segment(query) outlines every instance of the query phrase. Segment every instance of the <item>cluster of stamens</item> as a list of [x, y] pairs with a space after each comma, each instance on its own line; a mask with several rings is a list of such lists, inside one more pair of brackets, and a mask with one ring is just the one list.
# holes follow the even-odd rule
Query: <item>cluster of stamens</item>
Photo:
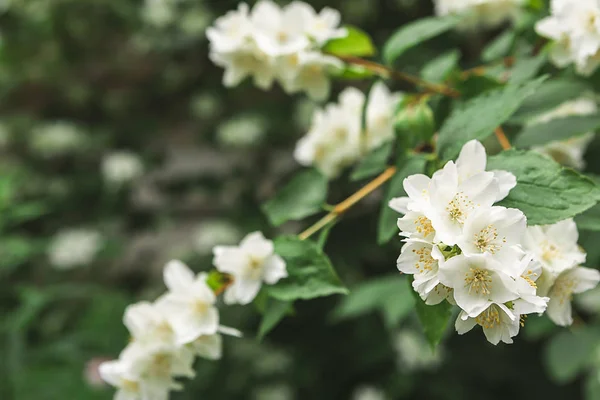
[[465, 282], [465, 287], [469, 287], [469, 293], [474, 292], [479, 295], [481, 294], [488, 295], [490, 294], [489, 286], [492, 282], [491, 275], [489, 271], [479, 268], [470, 268], [464, 280]]

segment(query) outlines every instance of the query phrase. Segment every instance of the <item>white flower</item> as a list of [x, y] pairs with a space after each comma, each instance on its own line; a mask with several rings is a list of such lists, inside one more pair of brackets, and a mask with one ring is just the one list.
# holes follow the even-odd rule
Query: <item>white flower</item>
[[56, 122], [37, 127], [33, 130], [30, 143], [32, 150], [45, 157], [61, 156], [78, 150], [82, 148], [86, 141], [85, 134], [76, 126], [68, 122]]
[[123, 323], [127, 327], [132, 338], [139, 343], [173, 345], [175, 344], [175, 333], [169, 321], [167, 311], [159, 305], [144, 301], [127, 306], [123, 319]]
[[222, 334], [237, 337], [241, 337], [242, 335], [240, 331], [229, 327], [219, 326], [218, 333], [211, 335], [206, 335], [198, 337], [197, 339], [190, 344], [191, 348], [195, 355], [204, 358], [212, 360], [217, 360], [221, 358], [222, 354]]
[[408, 239], [402, 250], [397, 262], [397, 266], [400, 272], [407, 274], [415, 275], [412, 285], [415, 291], [425, 300], [432, 291], [439, 285], [440, 281], [438, 275], [439, 262], [444, 260], [444, 256], [437, 246], [427, 242], [417, 239]]
[[279, 255], [275, 254], [273, 242], [264, 238], [261, 232], [255, 232], [246, 236], [238, 246], [218, 246], [214, 248], [214, 265], [220, 272], [227, 273], [233, 276], [233, 283], [225, 291], [224, 300], [226, 304], [248, 304], [255, 298], [259, 291], [263, 281], [269, 284], [273, 284], [288, 276], [285, 262]]
[[328, 7], [323, 8], [320, 13], [317, 14], [307, 3], [295, 2], [295, 3], [304, 6], [306, 11], [305, 20], [305, 32], [311, 39], [315, 40], [318, 45], [322, 45], [331, 39], [345, 37], [348, 33], [345, 28], [339, 28], [341, 19], [340, 14], [338, 11]]
[[250, 38], [253, 31], [253, 27], [249, 18], [249, 10], [248, 5], [244, 3], [240, 3], [237, 10], [228, 12], [223, 16], [219, 18], [215, 21], [214, 26], [207, 29], [206, 34], [211, 44], [211, 50], [218, 52], [231, 53], [239, 50], [249, 43]]
[[600, 64], [600, 4], [595, 0], [580, 0], [576, 1], [552, 0], [551, 5], [551, 15], [535, 24], [537, 33], [554, 41], [550, 54], [551, 60], [559, 67], [564, 67], [570, 64], [575, 64], [576, 70], [581, 75], [588, 76], [592, 74]]
[[384, 400], [387, 398], [385, 394], [381, 389], [371, 386], [364, 385], [356, 388], [352, 395], [352, 400]]
[[102, 171], [104, 178], [109, 184], [118, 185], [133, 181], [140, 177], [143, 173], [144, 168], [141, 160], [137, 154], [125, 151], [121, 151], [111, 153], [104, 157], [102, 161]]
[[174, 21], [178, 0], [145, 0], [142, 15], [145, 21], [150, 24], [158, 27], [162, 27], [169, 24]]
[[578, 231], [575, 223], [571, 218], [552, 225], [540, 226], [532, 226], [528, 227], [523, 241], [523, 246], [524, 250], [532, 254], [538, 262], [540, 262], [544, 268], [543, 274], [549, 274], [555, 277], [562, 272], [584, 262], [586, 258], [586, 253], [577, 245], [578, 237]]
[[463, 232], [457, 241], [457, 244], [465, 255], [484, 254], [489, 254], [499, 261], [504, 264], [511, 265], [518, 257], [521, 251], [519, 247], [526, 229], [526, 219], [524, 214], [519, 210], [496, 206], [489, 208], [479, 208], [469, 215], [465, 221]]
[[402, 96], [400, 93], [392, 93], [383, 82], [380, 81], [374, 84], [369, 94], [367, 108], [366, 107], [367, 148], [370, 150], [374, 149], [394, 138], [394, 133], [393, 118], [398, 104]]
[[258, 115], [242, 114], [224, 122], [217, 127], [217, 140], [224, 146], [235, 148], [241, 148], [255, 145], [261, 141], [265, 134], [266, 128], [266, 121]]
[[[541, 146], [535, 146], [531, 149], [550, 157], [560, 164], [577, 169], [582, 169], [586, 166], [583, 157], [586, 149], [595, 136], [595, 132], [589, 132], [579, 136], [560, 141], [553, 141]], [[595, 114], [597, 111], [597, 106], [595, 101], [587, 97], [583, 97], [578, 99], [566, 102], [562, 104], [553, 110], [536, 117], [528, 124], [533, 125], [571, 116], [582, 116]]]
[[278, 66], [281, 83], [286, 92], [292, 94], [301, 91], [305, 91], [311, 99], [318, 101], [325, 100], [329, 95], [331, 83], [329, 77], [330, 72], [343, 67], [343, 62], [334, 57], [325, 55], [316, 51], [302, 52], [286, 57], [281, 58]]
[[264, 90], [270, 89], [275, 78], [276, 70], [275, 60], [266, 54], [251, 42], [241, 49], [225, 52], [220, 52], [214, 51], [209, 54], [211, 60], [216, 64], [225, 68], [223, 83], [226, 87], [234, 87], [241, 83], [245, 78], [252, 77], [255, 85]]
[[187, 266], [179, 261], [170, 261], [164, 269], [164, 279], [169, 292], [157, 300], [157, 306], [164, 310], [168, 320], [174, 331], [177, 344], [181, 345], [189, 343], [204, 335], [211, 335], [217, 332], [219, 324], [219, 315], [217, 310], [214, 306], [216, 296], [206, 283], [206, 274], [195, 275]]
[[441, 283], [454, 289], [454, 299], [459, 307], [470, 317], [476, 317], [483, 311], [493, 304], [503, 304], [518, 298], [515, 281], [505, 272], [501, 264], [488, 255], [475, 255], [471, 256], [459, 255], [440, 263], [438, 275]]
[[532, 254], [525, 254], [518, 263], [514, 272], [513, 278], [515, 278], [516, 288], [519, 298], [513, 301], [512, 311], [517, 315], [536, 313], [541, 314], [546, 310], [549, 297], [540, 297], [537, 292], [538, 287], [536, 283], [542, 274], [542, 268], [540, 263], [534, 260]]
[[58, 269], [69, 269], [90, 264], [94, 259], [101, 247], [102, 243], [102, 237], [100, 233], [94, 230], [82, 229], [70, 229], [59, 232], [55, 235], [50, 244], [48, 250], [48, 256], [51, 264]]
[[493, 28], [507, 20], [515, 17], [525, 0], [435, 0], [435, 6], [436, 14], [440, 16], [451, 14], [457, 14], [466, 16], [459, 26], [460, 29], [470, 29], [482, 27], [485, 28]]
[[459, 315], [456, 321], [455, 326], [457, 333], [461, 335], [472, 330], [475, 325], [480, 325], [482, 328], [487, 340], [496, 346], [500, 341], [509, 344], [513, 343], [512, 337], [518, 334], [520, 327], [520, 320], [505, 304], [493, 304], [475, 317], [471, 317], [464, 311]]
[[571, 325], [573, 321], [572, 317], [571, 302], [573, 294], [581, 293], [594, 288], [600, 281], [600, 273], [598, 270], [581, 267], [575, 267], [562, 272], [556, 279], [548, 294], [550, 300], [548, 304], [547, 312], [550, 319], [558, 325], [563, 326]]

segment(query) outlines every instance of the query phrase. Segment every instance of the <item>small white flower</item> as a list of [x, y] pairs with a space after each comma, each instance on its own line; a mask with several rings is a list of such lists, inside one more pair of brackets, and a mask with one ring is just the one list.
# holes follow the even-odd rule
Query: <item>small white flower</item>
[[102, 161], [102, 171], [105, 181], [113, 185], [121, 185], [138, 179], [143, 173], [144, 169], [142, 161], [137, 154], [125, 151], [120, 151], [111, 153], [105, 156]]
[[459, 315], [456, 321], [455, 326], [457, 333], [461, 335], [472, 330], [475, 325], [480, 325], [482, 328], [487, 340], [496, 346], [500, 341], [509, 344], [513, 343], [512, 337], [518, 334], [520, 327], [520, 320], [505, 304], [492, 304], [478, 315], [475, 317], [471, 317], [464, 311]]
[[516, 288], [519, 298], [513, 301], [512, 311], [517, 315], [536, 313], [541, 314], [546, 310], [549, 297], [539, 297], [537, 282], [542, 273], [542, 267], [540, 263], [534, 260], [532, 255], [526, 253], [517, 264], [514, 273], [513, 278], [515, 278]]
[[556, 279], [548, 294], [550, 300], [548, 304], [547, 313], [550, 319], [558, 325], [563, 326], [571, 325], [573, 323], [571, 302], [573, 294], [581, 293], [594, 288], [600, 281], [600, 273], [598, 270], [581, 267], [575, 267], [562, 272]]
[[37, 127], [33, 130], [30, 143], [32, 150], [44, 157], [49, 157], [60, 156], [77, 151], [82, 148], [86, 141], [85, 134], [75, 125], [68, 122], [56, 122]]
[[206, 274], [195, 275], [187, 266], [179, 261], [170, 261], [164, 269], [164, 279], [169, 292], [157, 300], [157, 306], [162, 309], [174, 331], [177, 344], [182, 345], [192, 342], [201, 336], [215, 334], [219, 326], [219, 315], [217, 310], [214, 306], [216, 296], [206, 283]]
[[163, 27], [173, 22], [176, 17], [176, 9], [178, 0], [145, 0], [142, 12], [143, 19], [149, 24], [159, 27]]
[[228, 327], [220, 326], [217, 334], [200, 336], [190, 344], [191, 348], [195, 355], [211, 360], [216, 360], [221, 359], [222, 353], [222, 334], [237, 337], [241, 337], [242, 335], [240, 331]]
[[132, 338], [140, 343], [151, 344], [175, 345], [175, 333], [169, 321], [166, 311], [158, 305], [143, 301], [138, 303], [133, 304], [127, 307], [123, 319], [123, 324], [127, 327]]
[[218, 246], [214, 248], [214, 265], [220, 272], [227, 273], [233, 276], [233, 283], [225, 290], [224, 301], [228, 304], [238, 303], [243, 304], [248, 304], [256, 297], [264, 281], [268, 284], [273, 284], [288, 276], [285, 262], [279, 255], [275, 254], [273, 242], [264, 238], [261, 232], [255, 232], [246, 236], [238, 246]]
[[57, 269], [69, 269], [90, 264], [94, 259], [101, 247], [102, 243], [102, 237], [100, 233], [94, 230], [82, 229], [69, 229], [57, 233], [50, 244], [48, 250], [48, 255], [50, 263]]
[[457, 14], [466, 16], [459, 26], [459, 29], [488, 28], [494, 28], [507, 20], [516, 17], [525, 0], [435, 0], [436, 14], [442, 16], [450, 14]]
[[244, 3], [240, 3], [237, 10], [227, 12], [226, 14], [215, 21], [214, 26], [207, 29], [206, 34], [211, 43], [211, 50], [216, 52], [231, 53], [243, 48], [248, 43], [253, 31], [253, 27], [249, 18], [249, 10], [248, 5]]
[[217, 140], [224, 146], [235, 148], [242, 148], [258, 144], [263, 138], [267, 129], [265, 120], [258, 115], [244, 114], [235, 117], [222, 123], [217, 129]]
[[400, 272], [407, 274], [415, 275], [412, 285], [415, 291], [425, 300], [432, 291], [440, 284], [440, 280], [438, 276], [439, 262], [443, 261], [444, 257], [438, 247], [424, 241], [417, 239], [408, 239], [402, 250], [397, 262], [397, 266]]
[[367, 148], [370, 150], [374, 149], [394, 138], [394, 133], [393, 118], [398, 104], [402, 96], [400, 93], [391, 93], [387, 86], [380, 81], [374, 84], [369, 94], [366, 112], [367, 144]]
[[329, 77], [331, 71], [343, 68], [343, 62], [334, 57], [325, 55], [316, 51], [310, 52], [302, 52], [286, 57], [280, 59], [278, 67], [281, 83], [286, 92], [292, 94], [301, 91], [305, 91], [312, 100], [319, 101], [325, 100], [329, 96], [331, 84]]
[[454, 289], [454, 299], [459, 307], [470, 317], [476, 317], [484, 310], [494, 304], [503, 304], [518, 298], [515, 281], [504, 271], [502, 265], [488, 255], [475, 255], [471, 256], [459, 255], [440, 263], [438, 275], [441, 283]]
[[233, 87], [239, 85], [246, 77], [252, 77], [255, 85], [264, 90], [270, 89], [274, 81], [277, 72], [276, 67], [275, 60], [266, 54], [251, 42], [242, 48], [226, 52], [220, 52], [214, 51], [209, 54], [210, 59], [217, 65], [226, 69], [223, 78], [223, 84], [227, 87]]
[[386, 400], [385, 392], [378, 388], [372, 386], [362, 385], [364, 386], [357, 387], [354, 391], [352, 395], [352, 400]]

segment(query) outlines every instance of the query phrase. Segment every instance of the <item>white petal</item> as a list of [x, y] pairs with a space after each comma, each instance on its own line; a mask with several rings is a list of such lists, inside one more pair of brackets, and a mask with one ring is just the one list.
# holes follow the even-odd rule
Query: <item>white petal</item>
[[273, 254], [274, 248], [273, 242], [267, 239], [263, 236], [262, 232], [257, 231], [249, 234], [244, 238], [240, 244], [240, 247], [247, 253], [260, 258], [265, 258]]
[[221, 358], [222, 354], [222, 337], [218, 334], [210, 335], [202, 336], [195, 340], [192, 345], [195, 353], [197, 355], [200, 357], [212, 360], [217, 360]]
[[286, 268], [286, 264], [282, 257], [275, 254], [266, 259], [263, 268], [263, 278], [265, 282], [269, 284], [273, 284], [277, 283], [281, 279], [286, 278], [288, 275]]
[[461, 180], [465, 180], [478, 173], [485, 171], [486, 165], [486, 151], [482, 144], [476, 140], [471, 140], [462, 147], [460, 154], [456, 161], [457, 170]]
[[468, 318], [464, 319], [463, 317], [467, 316], [467, 314], [463, 312], [457, 318], [455, 324], [455, 328], [458, 334], [461, 335], [466, 333], [473, 329], [473, 328], [476, 324], [476, 320], [472, 318]]
[[169, 290], [174, 292], [183, 291], [187, 289], [191, 285], [194, 280], [194, 273], [182, 262], [177, 260], [173, 260], [168, 263], [163, 271], [163, 275], [164, 281]]
[[224, 300], [226, 304], [239, 304], [244, 305], [248, 304], [253, 301], [256, 296], [260, 290], [261, 286], [261, 280], [240, 279], [236, 279], [232, 285], [227, 289], [224, 296]]
[[396, 197], [398, 198], [394, 198], [389, 201], [388, 206], [395, 211], [396, 211], [402, 214], [406, 214], [408, 212], [408, 208], [407, 207], [411, 200], [409, 197]]

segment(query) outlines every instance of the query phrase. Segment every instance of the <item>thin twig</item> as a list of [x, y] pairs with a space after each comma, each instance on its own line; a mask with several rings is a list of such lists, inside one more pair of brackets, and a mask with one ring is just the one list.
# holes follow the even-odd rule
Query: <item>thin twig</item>
[[501, 145], [504, 150], [508, 150], [512, 147], [509, 141], [502, 128], [500, 126], [495, 129], [495, 134], [498, 141]]

